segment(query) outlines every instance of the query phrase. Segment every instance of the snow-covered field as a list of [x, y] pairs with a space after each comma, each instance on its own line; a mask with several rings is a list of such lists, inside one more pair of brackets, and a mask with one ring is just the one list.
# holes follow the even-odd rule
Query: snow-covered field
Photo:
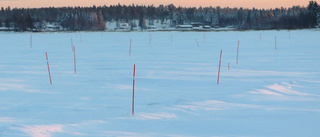
[[[312, 30], [304, 30], [284, 31], [262, 31], [192, 32], [85, 32], [78, 33], [18, 33], [0, 32], [0, 137], [18, 137], [22, 136], [43, 137], [71, 137], [128, 136], [132, 137], [151, 136], [159, 137], [166, 136], [176, 137], [201, 136], [243, 136], [316, 137], [320, 136], [320, 31]], [[135, 116], [131, 115], [133, 72], [133, 65], [136, 64], [135, 105]], [[77, 73], [74, 74], [73, 54], [71, 46], [71, 37], [76, 48]], [[217, 80], [220, 50], [223, 50], [221, 67], [220, 84], [217, 84]], [[53, 84], [50, 86], [45, 51], [48, 55]], [[236, 65], [237, 45], [240, 40], [239, 59], [239, 64]], [[129, 57], [130, 38], [132, 41], [132, 53]], [[277, 48], [275, 51], [275, 35], [277, 39]], [[32, 49], [30, 45], [30, 38], [32, 34]], [[153, 38], [149, 45], [149, 37]], [[199, 42], [198, 48], [195, 39]], [[230, 62], [230, 70], [227, 69]]]

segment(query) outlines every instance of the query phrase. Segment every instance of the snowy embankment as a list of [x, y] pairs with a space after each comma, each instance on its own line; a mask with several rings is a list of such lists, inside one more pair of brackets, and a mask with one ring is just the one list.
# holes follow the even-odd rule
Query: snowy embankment
[[[320, 46], [319, 31], [309, 30], [298, 30], [294, 31], [270, 31], [186, 32], [131, 32], [127, 33], [115, 32], [61, 33], [18, 33], [0, 32], [1, 37], [0, 42], [0, 137], [18, 137], [23, 136], [42, 137], [111, 136], [241, 136], [320, 136], [319, 126], [320, 120]], [[131, 115], [133, 67], [136, 63], [135, 94], [135, 115]], [[76, 50], [77, 73], [74, 75], [74, 56], [71, 44], [71, 37]], [[217, 81], [220, 50], [223, 50], [219, 86]], [[45, 52], [47, 52], [52, 79], [52, 85], [50, 85]], [[240, 41], [239, 48], [239, 63], [236, 64], [238, 39]], [[131, 56], [129, 56], [130, 39], [132, 40]], [[30, 35], [32, 35], [32, 49], [30, 43]]]

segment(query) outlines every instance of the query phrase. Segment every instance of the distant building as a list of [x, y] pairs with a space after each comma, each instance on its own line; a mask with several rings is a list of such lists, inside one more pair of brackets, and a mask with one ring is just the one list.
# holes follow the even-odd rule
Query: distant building
[[192, 22], [191, 25], [192, 25], [192, 29], [195, 30], [202, 30], [203, 28], [203, 24], [199, 22]]
[[191, 25], [177, 25], [175, 28], [178, 30], [193, 30], [193, 26]]
[[44, 21], [36, 24], [38, 24], [38, 26], [41, 26], [40, 30], [43, 31], [58, 31], [63, 30], [61, 25], [57, 22], [46, 22]]
[[130, 25], [127, 23], [120, 23], [118, 29], [119, 30], [129, 31], [130, 29]]
[[206, 30], [211, 29], [211, 26], [207, 25], [205, 25], [204, 24], [203, 29], [208, 29]]
[[153, 25], [151, 25], [146, 27], [148, 28], [146, 29], [151, 30], [157, 30], [157, 26]]

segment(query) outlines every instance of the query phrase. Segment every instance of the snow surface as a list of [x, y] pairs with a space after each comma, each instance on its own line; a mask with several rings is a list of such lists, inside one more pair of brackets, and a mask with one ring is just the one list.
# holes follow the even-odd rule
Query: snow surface
[[[35, 137], [128, 136], [132, 137], [151, 136], [185, 137], [192, 136], [262, 136], [299, 137], [303, 136], [314, 137], [320, 136], [320, 36], [320, 31], [312, 30], [303, 30], [283, 31], [244, 31], [208, 32], [102, 32], [60, 33], [22, 33], [0, 32], [0, 101], [0, 137], [11, 137], [30, 136]], [[133, 64], [136, 64], [135, 115], [131, 115]], [[76, 48], [77, 73], [74, 75], [73, 54], [71, 44], [71, 37]], [[220, 83], [217, 86], [217, 80], [220, 49], [223, 49]], [[48, 53], [53, 85], [49, 83], [45, 53]], [[236, 64], [236, 56], [238, 39], [240, 41], [239, 64]], [[130, 38], [132, 41], [132, 53], [129, 57]], [[277, 48], [275, 51], [275, 35], [277, 39]], [[32, 34], [32, 49], [30, 45], [30, 38]], [[195, 39], [199, 42], [198, 48]], [[230, 62], [230, 70], [227, 69]]]

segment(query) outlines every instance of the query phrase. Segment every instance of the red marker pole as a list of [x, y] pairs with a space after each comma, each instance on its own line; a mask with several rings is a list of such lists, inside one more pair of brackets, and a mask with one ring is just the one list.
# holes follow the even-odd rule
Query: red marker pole
[[32, 33], [30, 36], [30, 46], [32, 49]]
[[51, 85], [52, 83], [50, 71], [50, 69], [49, 65], [47, 51], [46, 53], [46, 57], [48, 70], [50, 82]]
[[237, 53], [237, 57], [236, 64], [238, 64], [238, 60], [239, 50], [239, 40], [238, 40]]
[[131, 56], [131, 47], [132, 39], [130, 39], [130, 45], [129, 52], [129, 56]]
[[75, 46], [73, 46], [74, 58], [74, 72], [76, 75], [76, 59], [75, 50]]
[[133, 90], [132, 103], [132, 115], [134, 115], [134, 96], [135, 82], [135, 63], [134, 65], [133, 78]]
[[220, 56], [219, 66], [218, 75], [217, 84], [219, 84], [220, 71], [221, 65], [222, 51], [221, 49]]
[[230, 63], [228, 63], [228, 70], [230, 70]]
[[199, 48], [199, 45], [197, 39], [195, 38], [196, 43]]

